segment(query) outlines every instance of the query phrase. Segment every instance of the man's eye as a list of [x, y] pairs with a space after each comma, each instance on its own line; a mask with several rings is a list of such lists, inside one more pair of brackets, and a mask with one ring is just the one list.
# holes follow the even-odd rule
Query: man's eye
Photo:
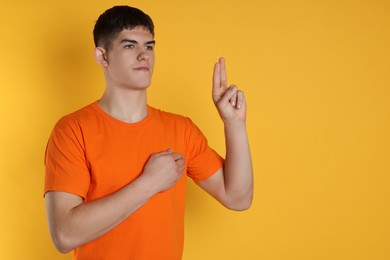
[[146, 46], [145, 48], [148, 50], [153, 50], [154, 48], [154, 46]]
[[129, 49], [133, 49], [135, 46], [132, 44], [127, 44], [129, 45], [125, 45], [124, 47]]

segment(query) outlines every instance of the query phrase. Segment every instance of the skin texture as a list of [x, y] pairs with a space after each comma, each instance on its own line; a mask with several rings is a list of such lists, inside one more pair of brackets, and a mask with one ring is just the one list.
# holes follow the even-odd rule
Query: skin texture
[[[53, 191], [45, 193], [45, 201], [49, 226], [53, 241], [60, 252], [66, 253], [105, 234], [127, 218], [157, 193], [168, 190], [180, 179], [183, 174], [185, 162], [183, 156], [169, 149], [151, 155], [139, 177], [119, 191], [98, 200], [85, 203], [81, 197], [69, 193]], [[95, 57], [97, 62], [103, 69], [106, 81], [106, 89], [99, 103], [102, 109], [113, 117], [125, 122], [132, 123], [142, 120], [147, 114], [147, 106], [146, 91], [151, 82], [154, 66], [154, 40], [152, 35], [142, 27], [137, 27], [131, 30], [123, 30], [113, 42], [111, 50], [100, 47], [95, 48]], [[235, 210], [243, 210], [250, 207], [252, 200], [253, 188], [252, 165], [245, 125], [246, 105], [244, 94], [235, 87], [227, 87], [225, 62], [222, 58], [215, 64], [213, 76], [213, 100], [224, 124], [227, 150], [225, 165], [212, 176], [198, 185], [228, 208]]]

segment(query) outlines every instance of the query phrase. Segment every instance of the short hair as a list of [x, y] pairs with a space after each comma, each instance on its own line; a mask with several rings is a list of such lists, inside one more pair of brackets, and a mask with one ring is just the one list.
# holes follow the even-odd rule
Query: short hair
[[146, 14], [142, 11], [136, 8], [128, 6], [115, 6], [109, 9], [108, 9], [102, 14], [99, 17], [95, 24], [93, 32], [94, 42], [96, 47], [100, 46], [108, 49], [112, 47], [112, 42], [122, 30], [127, 29], [131, 30], [138, 26], [142, 27], [148, 31], [154, 36], [154, 25], [152, 20], [149, 15]]

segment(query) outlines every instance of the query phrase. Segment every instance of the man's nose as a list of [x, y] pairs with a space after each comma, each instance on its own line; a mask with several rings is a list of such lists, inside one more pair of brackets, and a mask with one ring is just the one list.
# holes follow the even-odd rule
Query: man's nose
[[145, 49], [143, 49], [139, 52], [138, 56], [138, 60], [141, 61], [145, 61], [149, 59], [149, 55]]

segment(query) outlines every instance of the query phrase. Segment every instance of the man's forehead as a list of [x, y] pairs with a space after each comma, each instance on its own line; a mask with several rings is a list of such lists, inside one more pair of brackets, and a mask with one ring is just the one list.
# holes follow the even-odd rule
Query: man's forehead
[[118, 34], [117, 38], [136, 37], [142, 38], [144, 39], [153, 40], [154, 38], [152, 34], [150, 33], [148, 29], [144, 27], [139, 26], [132, 29], [124, 29]]

